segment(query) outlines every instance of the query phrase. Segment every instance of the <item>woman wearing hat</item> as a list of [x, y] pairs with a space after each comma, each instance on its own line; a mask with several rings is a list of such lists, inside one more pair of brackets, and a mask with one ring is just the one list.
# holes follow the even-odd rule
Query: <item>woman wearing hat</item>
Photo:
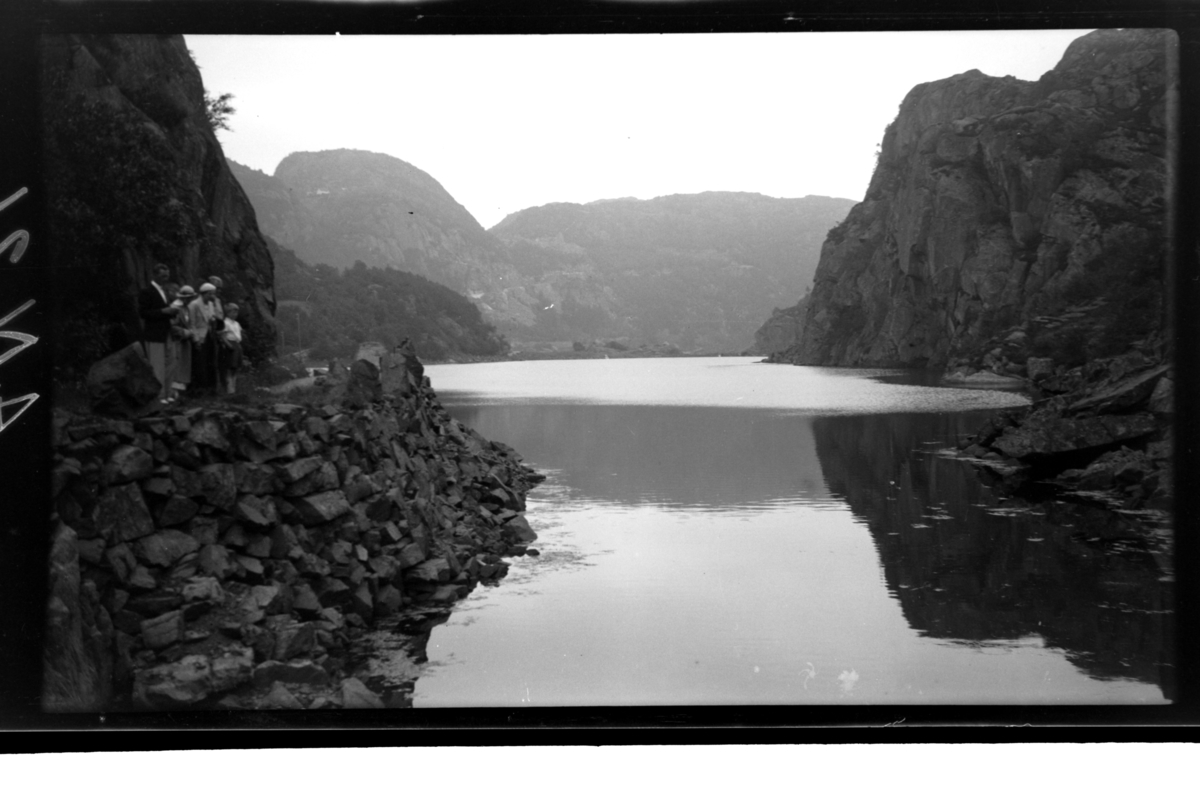
[[206, 282], [200, 286], [200, 296], [188, 304], [189, 327], [192, 335], [193, 357], [192, 370], [193, 384], [200, 389], [215, 388], [218, 383], [218, 353], [219, 345], [215, 328], [223, 323], [217, 312], [216, 287], [211, 283]]
[[179, 400], [191, 381], [192, 365], [192, 335], [188, 307], [189, 303], [197, 297], [196, 291], [189, 286], [185, 285], [174, 292], [174, 299], [170, 306], [175, 312], [172, 322], [168, 347], [168, 380], [170, 384], [170, 393], [165, 402], [169, 403]]

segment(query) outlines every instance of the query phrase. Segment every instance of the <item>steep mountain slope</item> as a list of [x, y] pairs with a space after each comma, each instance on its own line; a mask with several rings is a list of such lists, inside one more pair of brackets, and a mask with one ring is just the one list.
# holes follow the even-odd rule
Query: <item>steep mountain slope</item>
[[611, 290], [619, 315], [608, 319], [603, 332], [669, 342], [685, 349], [743, 350], [752, 345], [754, 328], [769, 309], [802, 294], [815, 269], [819, 247], [828, 229], [840, 221], [853, 203], [849, 200], [812, 196], [799, 199], [778, 199], [750, 193], [710, 192], [693, 195], [672, 195], [649, 200], [626, 199], [608, 200], [583, 205], [559, 203], [523, 210], [504, 219], [490, 231], [507, 244], [515, 266], [526, 276], [555, 268], [597, 275]]
[[150, 269], [157, 260], [170, 265], [175, 280], [197, 286], [213, 274], [225, 280], [223, 299], [242, 305], [247, 352], [253, 360], [269, 356], [275, 342], [273, 266], [246, 195], [230, 173], [206, 113], [203, 82], [181, 36], [76, 35], [43, 37], [41, 49], [45, 177], [57, 306], [56, 363], [69, 370], [84, 368], [110, 351], [140, 337], [135, 292], [149, 283]]
[[363, 341], [379, 342], [390, 350], [408, 338], [419, 356], [426, 359], [464, 359], [502, 355], [508, 350], [507, 342], [482, 320], [479, 309], [466, 298], [444, 286], [405, 271], [368, 267], [360, 261], [341, 273], [327, 265], [311, 266], [269, 237], [267, 241], [276, 266], [277, 316], [285, 353], [305, 348], [313, 359], [353, 357]]
[[1163, 30], [1109, 30], [1090, 33], [1071, 44], [1058, 65], [1036, 82], [988, 77], [975, 70], [912, 89], [885, 134], [880, 159], [865, 198], [825, 240], [800, 340], [775, 359], [793, 363], [839, 365], [923, 365], [1024, 375], [1029, 356], [1045, 356], [1068, 368], [1090, 359], [1118, 354], [1163, 328], [1168, 61], [1174, 35]]
[[290, 153], [271, 176], [230, 161], [230, 165], [256, 208], [264, 231], [307, 263], [345, 269], [361, 260], [366, 266], [396, 269], [419, 275], [471, 297], [489, 321], [512, 333], [539, 336], [539, 309], [554, 302], [516, 274], [504, 249], [433, 177], [408, 163], [387, 155], [355, 150]]
[[490, 322], [515, 341], [585, 341], [600, 338], [671, 344], [687, 349], [742, 350], [752, 345], [754, 324], [771, 308], [798, 297], [810, 282], [821, 240], [854, 203], [821, 197], [777, 199], [751, 194], [723, 193], [599, 201], [586, 205], [560, 203], [519, 211], [487, 232], [428, 174], [392, 156], [350, 150], [289, 154], [271, 176], [231, 163], [254, 204], [264, 230], [306, 262], [344, 269], [356, 261], [415, 273], [470, 296]]

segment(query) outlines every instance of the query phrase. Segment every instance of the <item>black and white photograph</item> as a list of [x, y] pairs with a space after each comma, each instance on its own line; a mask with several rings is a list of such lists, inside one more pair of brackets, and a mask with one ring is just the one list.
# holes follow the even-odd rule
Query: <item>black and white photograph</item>
[[[1181, 700], [1176, 549], [1176, 243], [1180, 115], [1180, 34], [1167, 27], [936, 28], [436, 34], [42, 31], [36, 40], [40, 197], [0, 185], [0, 221], [22, 202], [41, 209], [42, 240], [0, 226], [6, 265], [36, 247], [48, 275], [39, 295], [0, 291], [0, 445], [21, 425], [46, 422], [44, 560], [37, 708], [50, 723], [205, 723], [257, 716], [280, 727], [369, 716], [436, 718], [441, 710], [566, 711], [783, 710], [786, 724], [969, 706], [1018, 719], [1071, 708], [1154, 720]], [[19, 396], [8, 370], [33, 352], [45, 362], [46, 389]]]

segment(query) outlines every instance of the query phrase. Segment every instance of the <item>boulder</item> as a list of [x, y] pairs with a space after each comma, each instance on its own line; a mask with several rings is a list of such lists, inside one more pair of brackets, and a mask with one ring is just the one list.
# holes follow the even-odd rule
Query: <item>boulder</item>
[[154, 525], [140, 489], [136, 483], [128, 483], [109, 488], [102, 493], [93, 511], [93, 524], [100, 536], [108, 542], [132, 541], [153, 533]]
[[398, 553], [397, 557], [400, 569], [408, 569], [422, 562], [426, 557], [422, 547], [415, 541], [404, 546]]
[[374, 603], [375, 613], [377, 617], [382, 618], [390, 617], [398, 612], [403, 603], [403, 597], [400, 591], [394, 586], [390, 584], [385, 584], [379, 591]]
[[293, 610], [302, 617], [309, 618], [315, 618], [320, 612], [323, 607], [316, 594], [309, 584], [302, 582], [294, 587], [293, 600]]
[[155, 466], [152, 455], [141, 448], [127, 444], [118, 446], [111, 454], [105, 468], [105, 476], [109, 484], [118, 484], [145, 479], [152, 475]]
[[284, 495], [289, 498], [306, 496], [315, 493], [324, 492], [338, 488], [340, 481], [337, 467], [333, 462], [323, 461], [319, 467], [284, 488]]
[[282, 682], [275, 681], [272, 686], [271, 689], [264, 700], [265, 702], [264, 708], [270, 709], [293, 710], [302, 710], [304, 706], [287, 688]]
[[287, 684], [300, 684], [321, 685], [329, 682], [329, 674], [324, 668], [310, 660], [297, 660], [286, 662], [270, 660], [257, 665], [253, 671], [253, 682], [257, 685], [264, 686], [277, 681]]
[[341, 403], [352, 409], [358, 409], [380, 400], [383, 394], [383, 389], [380, 379], [379, 368], [374, 364], [366, 360], [360, 359], [354, 361], [350, 366], [348, 378], [344, 386], [340, 386], [333, 392], [340, 394]]
[[1164, 365], [1122, 380], [1093, 392], [1088, 396], [1073, 403], [1067, 408], [1067, 412], [1076, 413], [1087, 411], [1098, 413], [1111, 413], [1124, 412], [1145, 404], [1152, 394], [1160, 378], [1168, 371], [1170, 366]]
[[279, 661], [286, 661], [299, 657], [310, 656], [316, 644], [316, 627], [312, 622], [285, 626], [276, 632], [276, 641], [273, 658]]
[[342, 681], [339, 694], [343, 709], [381, 709], [385, 707], [379, 697], [372, 692], [358, 678], [350, 677]]
[[267, 494], [274, 490], [276, 473], [274, 468], [269, 465], [240, 461], [234, 463], [234, 473], [239, 492], [259, 496]]
[[297, 481], [320, 468], [324, 460], [316, 455], [299, 459], [277, 466], [275, 470], [283, 481], [289, 484]]
[[[263, 497], [252, 495], [244, 495], [237, 501], [234, 513], [236, 518], [251, 526], [261, 528], [271, 528], [277, 525], [279, 521], [275, 505], [269, 497]], [[262, 555], [266, 555], [265, 551]]]
[[338, 489], [302, 497], [295, 500], [293, 505], [304, 525], [319, 525], [335, 519], [349, 512], [351, 508], [344, 494]]
[[1159, 415], [1171, 415], [1174, 411], [1174, 381], [1165, 375], [1157, 383], [1149, 399], [1148, 406], [1149, 410]]
[[200, 495], [211, 505], [227, 511], [233, 511], [238, 493], [235, 471], [232, 464], [224, 463], [215, 463], [199, 468], [200, 484]]
[[247, 683], [252, 678], [253, 652], [244, 646], [235, 645], [214, 656], [195, 654], [184, 656], [177, 662], [159, 665], [136, 672], [133, 693], [134, 708], [144, 710], [163, 710], [187, 708], [208, 698]]
[[230, 445], [225, 433], [224, 426], [218, 418], [213, 416], [208, 416], [195, 421], [188, 433], [188, 439], [195, 443], [223, 451], [229, 450]]
[[243, 645], [233, 645], [223, 651], [220, 655], [212, 657], [210, 661], [211, 678], [210, 687], [211, 693], [216, 694], [236, 688], [251, 681], [254, 670], [254, 653], [250, 648]]
[[155, 400], [162, 390], [162, 385], [155, 375], [152, 366], [143, 353], [141, 343], [133, 343], [93, 364], [87, 373], [86, 384], [92, 408], [98, 413], [116, 415], [132, 415]]
[[205, 699], [209, 694], [212, 674], [210, 660], [206, 655], [195, 654], [185, 656], [176, 662], [136, 671], [133, 692], [133, 705], [141, 710], [165, 710], [186, 708]]
[[451, 569], [448, 561], [444, 558], [439, 557], [423, 561], [419, 564], [404, 571], [403, 575], [405, 582], [412, 581], [420, 581], [434, 583], [450, 581], [451, 575]]
[[1019, 459], [1109, 447], [1119, 443], [1145, 437], [1159, 430], [1152, 414], [1142, 413], [1131, 415], [1101, 416], [1081, 418], [1064, 418], [1051, 413], [1033, 413], [1021, 426], [1009, 428], [992, 443], [992, 447], [1009, 457]]
[[175, 610], [142, 622], [141, 631], [143, 643], [151, 649], [158, 649], [166, 647], [179, 641], [182, 637], [184, 629], [184, 620], [181, 610]]
[[218, 544], [211, 544], [203, 546], [200, 550], [197, 564], [201, 572], [214, 577], [223, 580], [233, 573], [236, 568], [226, 547]]
[[185, 582], [181, 589], [181, 597], [185, 602], [200, 601], [211, 601], [218, 604], [224, 600], [224, 592], [217, 578], [209, 576], [196, 576]]
[[501, 532], [506, 538], [517, 542], [526, 543], [537, 540], [537, 534], [533, 530], [526, 519], [522, 517], [515, 517], [501, 527]]
[[192, 519], [197, 513], [200, 507], [197, 502], [179, 495], [171, 495], [158, 511], [157, 524], [162, 527], [166, 527], [180, 525]]
[[190, 535], [175, 529], [168, 529], [139, 539], [133, 547], [138, 558], [150, 565], [161, 567], [168, 567], [174, 564], [187, 554], [197, 551], [200, 547], [199, 543]]
[[1029, 380], [1035, 384], [1053, 375], [1054, 374], [1055, 366], [1053, 359], [1045, 357], [1029, 357], [1026, 361], [1026, 373]]

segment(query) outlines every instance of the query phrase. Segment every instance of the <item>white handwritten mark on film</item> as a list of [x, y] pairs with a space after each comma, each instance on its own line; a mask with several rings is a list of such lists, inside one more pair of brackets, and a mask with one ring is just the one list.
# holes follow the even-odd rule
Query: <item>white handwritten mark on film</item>
[[[18, 317], [35, 304], [35, 300], [31, 299], [0, 319], [0, 338], [16, 341], [18, 345], [0, 354], [0, 365], [4, 364], [25, 349], [37, 343], [38, 338], [25, 333], [3, 329], [7, 324]], [[0, 398], [0, 432], [2, 432], [28, 409], [39, 397], [35, 392], [11, 399]], [[0, 242], [0, 255], [13, 246], [9, 259], [10, 263], [17, 263], [25, 253], [29, 243], [29, 233], [25, 230], [17, 230]], [[0, 212], [28, 193], [28, 189], [23, 187], [6, 199], [0, 201]], [[5, 409], [14, 406], [20, 407], [11, 415], [5, 418]]]

